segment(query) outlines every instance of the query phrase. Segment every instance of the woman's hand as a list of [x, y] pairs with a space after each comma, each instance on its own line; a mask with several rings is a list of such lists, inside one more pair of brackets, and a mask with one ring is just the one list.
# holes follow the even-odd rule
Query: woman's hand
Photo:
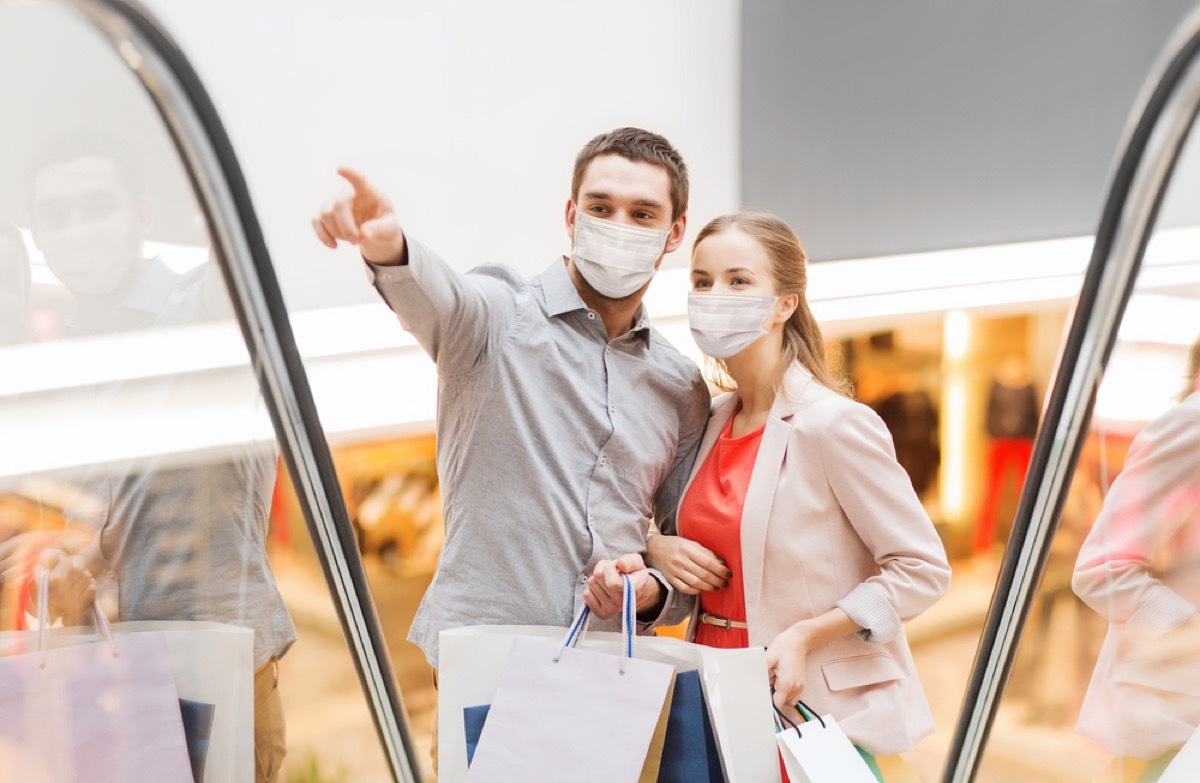
[[766, 660], [774, 691], [773, 697], [776, 707], [788, 717], [797, 717], [794, 707], [800, 701], [806, 682], [806, 671], [807, 657], [813, 646], [813, 637], [807, 631], [803, 623], [798, 623], [777, 636], [769, 645], [766, 652]]
[[705, 590], [714, 590], [726, 587], [733, 574], [725, 563], [706, 547], [680, 536], [655, 534], [648, 537], [646, 563], [664, 575], [672, 587], [685, 594], [694, 595]]
[[36, 602], [42, 574], [48, 574], [48, 603], [51, 620], [61, 616], [64, 625], [81, 625], [86, 612], [91, 606], [97, 595], [97, 585], [91, 573], [87, 570], [83, 557], [55, 549], [46, 549], [41, 554], [35, 569], [35, 577], [31, 591]]

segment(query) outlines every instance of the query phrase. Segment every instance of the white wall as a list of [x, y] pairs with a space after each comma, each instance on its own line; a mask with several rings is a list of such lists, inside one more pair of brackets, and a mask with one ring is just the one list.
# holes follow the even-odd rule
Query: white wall
[[[340, 186], [334, 171], [339, 164], [359, 167], [389, 192], [409, 232], [435, 248], [459, 269], [494, 260], [536, 274], [568, 246], [562, 219], [575, 152], [597, 132], [634, 124], [664, 134], [682, 152], [693, 174], [690, 237], [708, 219], [738, 205], [738, 3], [731, 0], [618, 1], [601, 4], [567, 3], [554, 0], [414, 2], [371, 0], [268, 2], [261, 0], [150, 0], [148, 6], [174, 35], [199, 72], [222, 115], [246, 173], [290, 307], [303, 308], [373, 301], [353, 251], [328, 252], [313, 239], [308, 217]], [[688, 245], [668, 261], [686, 265]]]

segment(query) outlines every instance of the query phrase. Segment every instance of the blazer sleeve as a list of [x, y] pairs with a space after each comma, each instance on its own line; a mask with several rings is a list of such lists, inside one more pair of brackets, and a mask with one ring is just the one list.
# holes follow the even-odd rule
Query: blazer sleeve
[[949, 587], [950, 569], [943, 546], [904, 469], [895, 458], [891, 436], [881, 419], [866, 406], [855, 402], [843, 410], [831, 412], [819, 440], [827, 480], [845, 516], [877, 564], [879, 571], [860, 583], [835, 604], [864, 629], [857, 634], [868, 643], [886, 643], [900, 634], [903, 624], [931, 606]]
[[1200, 522], [1200, 415], [1180, 405], [1147, 427], [1131, 447], [1125, 467], [1112, 484], [1097, 519], [1080, 549], [1073, 577], [1072, 588], [1089, 607], [1111, 621], [1122, 622], [1156, 633], [1166, 633], [1190, 619], [1198, 610], [1193, 603], [1159, 579], [1159, 574], [1173, 567], [1169, 560], [1196, 554], [1194, 548], [1178, 540], [1180, 532], [1190, 537], [1188, 529]]

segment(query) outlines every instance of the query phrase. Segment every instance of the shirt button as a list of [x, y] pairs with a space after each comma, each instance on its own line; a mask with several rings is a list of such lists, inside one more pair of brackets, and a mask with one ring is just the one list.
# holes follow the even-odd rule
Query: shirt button
[[610, 413], [615, 413], [615, 403], [610, 403], [609, 408]]
[[582, 573], [580, 577], [579, 581], [581, 585], [586, 585], [588, 580], [588, 576], [586, 573]]
[[602, 454], [600, 457], [599, 462], [600, 466], [604, 466], [606, 463], [606, 456]]
[[392, 279], [392, 275], [388, 273], [384, 273], [386, 274], [381, 275], [382, 280], [385, 281], [389, 281]]
[[594, 312], [588, 312], [587, 317], [591, 320], [595, 320], [596, 316]]

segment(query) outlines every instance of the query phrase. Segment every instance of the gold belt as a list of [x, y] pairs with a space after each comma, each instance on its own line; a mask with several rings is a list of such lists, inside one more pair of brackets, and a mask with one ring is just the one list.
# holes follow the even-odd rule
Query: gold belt
[[749, 629], [746, 622], [732, 620], [707, 613], [702, 613], [699, 618], [701, 622], [728, 630], [731, 629]]

